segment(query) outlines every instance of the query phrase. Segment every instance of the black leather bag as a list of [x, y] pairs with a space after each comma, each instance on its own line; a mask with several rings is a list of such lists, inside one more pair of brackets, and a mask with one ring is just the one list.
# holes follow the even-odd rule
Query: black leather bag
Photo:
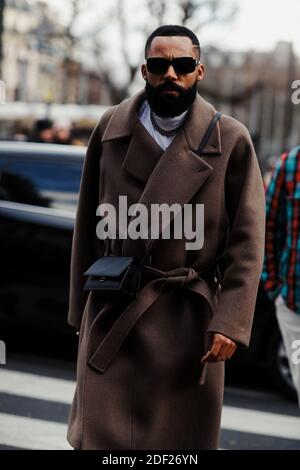
[[106, 294], [123, 295], [135, 297], [137, 294], [139, 289], [141, 273], [141, 263], [136, 258], [128, 256], [112, 256], [103, 256], [91, 265], [84, 275], [88, 277], [83, 290], [91, 290], [101, 294]]

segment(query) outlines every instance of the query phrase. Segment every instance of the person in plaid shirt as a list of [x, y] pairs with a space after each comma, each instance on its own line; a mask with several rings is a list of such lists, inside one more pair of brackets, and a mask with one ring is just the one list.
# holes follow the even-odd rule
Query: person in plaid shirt
[[266, 189], [266, 234], [265, 253], [262, 277], [262, 282], [269, 298], [275, 302], [277, 319], [287, 354], [294, 384], [298, 395], [299, 406], [300, 408], [300, 145], [283, 154], [276, 164], [269, 183]]

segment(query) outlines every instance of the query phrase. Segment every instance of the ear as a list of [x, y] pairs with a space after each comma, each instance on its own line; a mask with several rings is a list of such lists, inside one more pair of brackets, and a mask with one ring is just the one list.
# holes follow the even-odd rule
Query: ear
[[197, 70], [197, 80], [200, 81], [204, 78], [205, 70], [204, 66], [203, 64], [199, 64]]
[[147, 80], [147, 71], [146, 66], [147, 65], [143, 64], [141, 66], [141, 73], [144, 80]]

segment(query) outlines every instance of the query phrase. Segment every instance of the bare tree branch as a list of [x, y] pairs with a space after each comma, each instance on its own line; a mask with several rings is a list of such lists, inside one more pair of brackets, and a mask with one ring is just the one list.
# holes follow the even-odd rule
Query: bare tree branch
[[125, 64], [127, 64], [129, 75], [129, 83], [131, 83], [134, 76], [136, 72], [136, 66], [132, 65], [130, 57], [128, 44], [129, 42], [128, 35], [129, 37], [129, 29], [127, 25], [126, 11], [125, 4], [126, 0], [118, 0], [117, 7], [117, 13], [118, 23], [121, 35], [121, 51]]
[[[82, 14], [86, 9], [88, 5], [95, 4], [95, 0], [69, 0], [71, 8], [70, 19], [65, 30], [55, 30], [48, 36], [49, 40], [62, 41], [64, 52], [63, 64], [67, 65], [68, 60], [74, 60], [75, 51], [88, 47], [92, 52], [104, 81], [110, 89], [114, 97], [118, 100], [125, 98], [129, 93], [130, 86], [135, 81], [140, 64], [143, 60], [143, 47], [141, 42], [139, 60], [133, 58], [130, 43], [133, 34], [139, 35], [145, 40], [154, 27], [169, 21], [170, 14], [178, 13], [181, 24], [189, 26], [197, 33], [203, 30], [208, 24], [229, 21], [233, 14], [233, 9], [228, 6], [229, 0], [141, 0], [141, 7], [144, 12], [145, 20], [134, 23], [128, 16], [130, 0], [116, 0], [100, 15], [96, 25], [77, 37], [74, 32], [76, 24]], [[115, 68], [105, 57], [105, 40], [107, 29], [111, 24], [116, 25], [120, 33], [120, 40], [118, 46], [122, 61], [122, 70], [125, 70], [123, 83], [115, 83]]]

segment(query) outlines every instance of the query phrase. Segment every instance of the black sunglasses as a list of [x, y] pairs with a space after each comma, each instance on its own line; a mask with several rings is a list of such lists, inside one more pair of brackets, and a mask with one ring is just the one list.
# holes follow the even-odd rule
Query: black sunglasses
[[146, 59], [147, 67], [148, 71], [153, 74], [162, 74], [166, 72], [171, 64], [177, 74], [187, 74], [195, 71], [196, 65], [200, 64], [200, 60], [196, 59], [192, 57], [179, 57], [172, 60], [169, 60], [165, 58], [155, 57]]

